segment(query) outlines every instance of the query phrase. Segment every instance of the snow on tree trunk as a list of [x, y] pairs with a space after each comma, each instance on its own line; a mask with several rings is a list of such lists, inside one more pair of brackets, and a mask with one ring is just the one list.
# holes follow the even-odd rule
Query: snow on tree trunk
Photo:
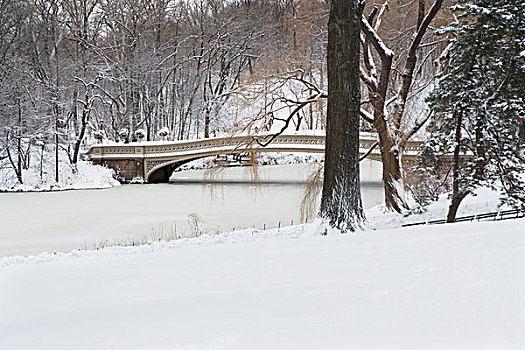
[[328, 32], [328, 84], [329, 94], [328, 99], [324, 179], [321, 203], [319, 215], [321, 219], [342, 232], [353, 231], [358, 227], [364, 218], [361, 199], [359, 176], [359, 123], [360, 95], [359, 72], [360, 44], [359, 40], [360, 30], [360, 20], [364, 4], [359, 0], [346, 1], [342, 0], [333, 0], [331, 4]]
[[391, 138], [387, 134], [386, 129], [384, 133], [379, 133], [379, 138], [382, 163], [382, 174], [385, 199], [385, 204], [387, 208], [400, 212], [408, 207], [404, 198], [404, 187], [402, 175], [401, 159], [400, 156], [401, 152], [394, 144]]

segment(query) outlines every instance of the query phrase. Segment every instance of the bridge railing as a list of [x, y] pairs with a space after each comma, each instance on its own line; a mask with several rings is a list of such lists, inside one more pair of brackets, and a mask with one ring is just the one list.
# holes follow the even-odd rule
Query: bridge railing
[[[257, 141], [264, 143], [271, 135], [263, 135], [261, 136], [240, 136], [178, 141], [158, 141], [136, 142], [125, 144], [98, 144], [91, 146], [87, 153], [89, 156], [97, 158], [106, 156], [137, 157], [149, 157], [164, 154], [183, 152], [196, 151], [214, 148], [226, 148], [233, 151], [247, 151], [251, 148], [260, 150], [262, 147]], [[267, 148], [275, 147], [276, 145], [317, 146], [319, 147], [324, 146], [325, 139], [325, 135], [278, 135]], [[360, 149], [369, 149], [376, 141], [375, 135], [367, 133], [361, 136], [360, 143]], [[416, 141], [409, 141], [404, 149], [408, 152], [418, 152], [420, 143]], [[378, 149], [373, 153], [379, 153]]]

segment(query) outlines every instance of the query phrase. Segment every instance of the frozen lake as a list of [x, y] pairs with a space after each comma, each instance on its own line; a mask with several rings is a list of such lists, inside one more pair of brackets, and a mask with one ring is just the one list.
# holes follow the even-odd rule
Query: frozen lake
[[[90, 249], [120, 242], [141, 241], [190, 236], [195, 226], [188, 223], [189, 215], [197, 218], [199, 231], [209, 233], [253, 227], [257, 229], [270, 228], [308, 221], [313, 218], [301, 217], [300, 205], [306, 189], [305, 181], [315, 166], [304, 164], [259, 167], [259, 184], [250, 183], [251, 171], [249, 167], [228, 168], [215, 179], [218, 183], [202, 185], [201, 181], [208, 177], [203, 169], [175, 173], [170, 184], [125, 185], [105, 190], [71, 191], [39, 193], [0, 193], [0, 256], [36, 254], [46, 251], [69, 251], [77, 249]], [[364, 183], [361, 187], [365, 209], [383, 202], [383, 189], [380, 183]]]

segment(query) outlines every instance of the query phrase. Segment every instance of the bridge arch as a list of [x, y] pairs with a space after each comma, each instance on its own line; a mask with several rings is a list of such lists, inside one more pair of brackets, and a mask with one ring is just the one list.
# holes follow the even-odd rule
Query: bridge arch
[[[192, 161], [204, 158], [220, 155], [234, 155], [247, 153], [247, 149], [242, 149], [237, 152], [229, 150], [224, 150], [218, 149], [212, 151], [184, 156], [180, 156], [174, 159], [158, 160], [146, 160], [146, 167], [147, 170], [144, 179], [145, 181], [153, 183], [164, 183], [168, 182], [174, 170], [183, 165]], [[257, 153], [262, 152], [268, 153], [271, 152], [288, 152], [282, 148], [268, 147], [263, 148], [261, 147], [253, 148], [252, 151]], [[324, 149], [320, 150], [305, 149], [303, 150], [296, 150], [293, 152], [316, 153], [324, 153]]]
[[[185, 159], [174, 159], [161, 161], [157, 160], [152, 164], [156, 164], [147, 173], [144, 180], [150, 183], [165, 183], [169, 182], [169, 179], [175, 170], [181, 166], [195, 160], [220, 155], [232, 155], [244, 153], [244, 152], [237, 153], [215, 152], [215, 154], [192, 156]], [[381, 182], [381, 173], [382, 163], [379, 157], [372, 156], [364, 159], [361, 163], [361, 168], [360, 173], [362, 182]], [[265, 149], [260, 150], [256, 150], [256, 152], [269, 152]]]
[[169, 182], [169, 179], [175, 170], [181, 166], [192, 161], [207, 157], [209, 156], [200, 156], [198, 157], [194, 157], [182, 160], [167, 160], [159, 164], [154, 166], [151, 170], [147, 171], [146, 175], [144, 180], [151, 183], [164, 183]]

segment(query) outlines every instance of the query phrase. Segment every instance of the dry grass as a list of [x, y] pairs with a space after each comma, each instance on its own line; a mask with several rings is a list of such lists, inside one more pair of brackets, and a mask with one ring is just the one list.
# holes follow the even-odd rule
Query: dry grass
[[322, 188], [323, 178], [323, 173], [324, 167], [322, 163], [312, 163], [312, 167], [315, 167], [312, 173], [308, 178], [300, 210], [301, 214], [301, 221], [304, 222], [308, 221], [309, 218], [313, 218], [316, 213], [318, 201]]

